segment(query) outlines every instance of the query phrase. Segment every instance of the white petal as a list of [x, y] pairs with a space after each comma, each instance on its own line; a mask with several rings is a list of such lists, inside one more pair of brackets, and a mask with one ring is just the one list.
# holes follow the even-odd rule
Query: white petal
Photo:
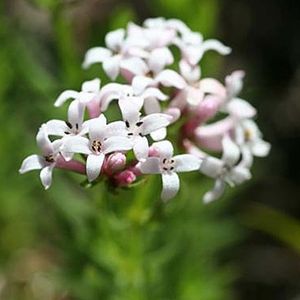
[[165, 128], [161, 128], [159, 129], [154, 131], [150, 133], [151, 138], [155, 141], [159, 141], [164, 139], [167, 135], [167, 129]]
[[145, 112], [147, 115], [155, 113], [159, 113], [161, 110], [159, 102], [156, 98], [152, 97], [148, 98], [145, 98], [144, 104], [144, 108]]
[[140, 164], [140, 169], [143, 174], [157, 174], [161, 173], [160, 166], [160, 159], [157, 157], [148, 157], [145, 161]]
[[48, 155], [53, 153], [53, 147], [51, 142], [49, 139], [48, 135], [47, 128], [46, 124], [43, 124], [40, 128], [37, 134], [36, 139], [38, 145], [41, 150], [42, 150], [43, 154], [44, 155]]
[[119, 51], [124, 39], [125, 35], [125, 30], [123, 29], [118, 29], [108, 33], [105, 37], [105, 43], [107, 46], [109, 48], [115, 51]]
[[248, 145], [243, 145], [242, 147], [241, 145], [241, 150], [242, 158], [238, 165], [238, 166], [248, 168], [248, 169], [252, 166], [253, 162], [253, 156], [252, 152], [249, 147]]
[[156, 113], [145, 116], [142, 120], [144, 122], [143, 123], [141, 127], [141, 132], [144, 134], [142, 135], [146, 135], [161, 128], [168, 126], [170, 123], [172, 118], [169, 115], [160, 113]]
[[90, 146], [89, 148], [90, 143], [89, 139], [79, 136], [74, 136], [66, 139], [62, 148], [62, 151], [69, 153], [76, 153], [89, 154], [91, 153]]
[[122, 115], [124, 121], [128, 121], [130, 123], [134, 123], [138, 121], [139, 119], [140, 113], [140, 109], [142, 108], [144, 100], [140, 97], [127, 97], [125, 98], [121, 98], [118, 102]]
[[96, 78], [94, 79], [89, 81], [85, 81], [82, 85], [81, 90], [85, 92], [98, 92], [100, 90], [100, 86], [101, 82], [100, 79]]
[[165, 70], [161, 72], [160, 72], [155, 79], [156, 81], [160, 83], [164, 86], [170, 87], [174, 87], [178, 89], [181, 89], [185, 87], [186, 85], [186, 83], [182, 77], [176, 72], [172, 70]]
[[200, 81], [200, 88], [204, 93], [215, 94], [225, 98], [226, 95], [226, 90], [224, 86], [217, 80], [212, 78], [205, 78]]
[[271, 147], [270, 143], [267, 142], [259, 139], [251, 146], [252, 154], [258, 157], [264, 157], [268, 155], [270, 151]]
[[146, 88], [147, 87], [152, 85], [155, 83], [153, 79], [149, 77], [145, 76], [135, 76], [132, 81], [132, 86], [134, 90], [138, 95], [144, 92]]
[[88, 179], [90, 182], [96, 179], [99, 175], [100, 174], [103, 163], [105, 157], [104, 154], [100, 153], [101, 154], [97, 155], [92, 154], [88, 155], [86, 163], [86, 170]]
[[205, 52], [209, 50], [213, 50], [223, 55], [227, 55], [231, 53], [231, 48], [226, 46], [219, 41], [214, 39], [208, 39], [210, 40], [205, 40], [202, 45], [202, 49], [204, 53]]
[[224, 136], [222, 141], [223, 151], [222, 159], [228, 166], [232, 166], [236, 164], [240, 156], [240, 152], [239, 148], [232, 140], [227, 134], [226, 136]]
[[137, 160], [141, 161], [146, 159], [148, 156], [149, 147], [147, 138], [143, 137], [139, 137], [134, 140], [133, 151]]
[[238, 167], [233, 168], [228, 175], [229, 180], [231, 181], [235, 184], [240, 184], [247, 180], [251, 179], [251, 174], [249, 170], [249, 169], [240, 166], [236, 166]]
[[156, 74], [158, 73], [165, 68], [165, 66], [172, 64], [174, 61], [173, 55], [172, 54], [170, 50], [166, 47], [162, 48], [160, 48], [154, 49], [151, 53], [149, 58], [148, 63], [150, 70], [154, 72]]
[[124, 137], [117, 136], [113, 136], [108, 138], [103, 142], [103, 152], [106, 154], [117, 151], [126, 151], [131, 149], [132, 148], [132, 144], [130, 140], [128, 138]]
[[200, 168], [200, 172], [201, 172], [205, 175], [213, 178], [217, 178], [220, 174], [221, 171], [224, 166], [224, 164], [221, 160], [214, 157], [205, 157], [202, 162]]
[[101, 107], [101, 111], [106, 111], [111, 101], [114, 100], [118, 99], [120, 95], [124, 89], [124, 85], [122, 84], [114, 83], [110, 83], [104, 86], [103, 86], [99, 94], [99, 96]]
[[179, 66], [181, 75], [189, 82], [195, 82], [199, 80], [201, 75], [200, 67], [198, 65], [194, 66], [190, 65], [186, 60], [182, 59], [181, 61], [180, 59]]
[[103, 62], [103, 69], [110, 79], [115, 80], [119, 74], [120, 68], [120, 63], [121, 57], [118, 55], [116, 55], [112, 57], [107, 59]]
[[68, 131], [69, 128], [64, 121], [60, 120], [51, 120], [46, 123], [47, 129], [48, 134], [51, 135], [64, 136], [66, 131]]
[[95, 119], [90, 120], [89, 125], [89, 134], [90, 140], [103, 140], [106, 136], [106, 121], [107, 123], [106, 117], [102, 114], [97, 118], [93, 118]]
[[239, 98], [235, 98], [233, 99], [227, 103], [226, 108], [227, 112], [239, 118], [251, 118], [256, 115], [256, 110], [251, 104], [244, 100]]
[[52, 172], [54, 167], [53, 163], [52, 165], [44, 167], [41, 171], [40, 174], [40, 178], [42, 183], [45, 188], [46, 189], [47, 189], [51, 186], [52, 180]]
[[34, 170], [41, 169], [44, 167], [45, 163], [44, 159], [40, 156], [36, 155], [31, 155], [29, 156], [23, 160], [21, 167], [19, 170], [19, 173], [22, 174]]
[[82, 65], [85, 69], [89, 67], [93, 64], [98, 63], [102, 63], [106, 60], [112, 55], [111, 51], [105, 48], [101, 47], [95, 47], [90, 49], [86, 52], [84, 60], [83, 65]]
[[120, 66], [121, 69], [128, 71], [134, 75], [143, 75], [147, 74], [148, 70], [148, 68], [145, 62], [141, 59], [137, 57], [130, 57], [132, 58], [125, 59], [121, 61]]
[[161, 195], [161, 197], [163, 201], [167, 201], [172, 198], [178, 193], [180, 185], [179, 179], [178, 175], [174, 172], [170, 173], [163, 173], [162, 175], [162, 179], [163, 189]]
[[225, 186], [225, 182], [222, 180], [219, 179], [215, 181], [215, 184], [212, 190], [206, 193], [203, 198], [203, 202], [205, 203], [209, 203], [219, 198], [224, 192]]
[[232, 98], [238, 95], [241, 91], [243, 87], [243, 79], [245, 75], [244, 71], [235, 71], [230, 75], [226, 76], [225, 81], [226, 85], [227, 93], [228, 98]]
[[169, 159], [169, 158], [173, 157], [173, 153], [174, 151], [173, 146], [171, 142], [167, 140], [165, 140], [163, 141], [157, 142], [152, 144], [152, 147], [158, 150], [159, 153], [161, 158], [163, 159], [165, 158]]
[[175, 171], [178, 172], [188, 172], [192, 171], [199, 170], [201, 164], [201, 160], [195, 156], [190, 154], [181, 154], [183, 155], [178, 155], [173, 157], [173, 158], [175, 162]]
[[75, 100], [71, 102], [71, 103], [68, 110], [68, 120], [72, 125], [73, 126], [80, 128], [82, 124], [84, 116], [84, 105], [77, 100]]
[[121, 121], [114, 121], [116, 122], [109, 123], [106, 127], [106, 135], [107, 137], [114, 136], [122, 137], [123, 136], [127, 136], [127, 132], [125, 124], [125, 122]]
[[164, 101], [168, 99], [168, 96], [161, 92], [158, 88], [153, 87], [149, 87], [151, 88], [148, 88], [143, 92], [141, 96], [145, 99], [150, 98], [154, 98], [158, 99], [162, 101]]
[[77, 91], [71, 90], [66, 90], [59, 95], [54, 104], [54, 106], [58, 107], [62, 105], [66, 100], [71, 99], [76, 99], [78, 97], [79, 93]]

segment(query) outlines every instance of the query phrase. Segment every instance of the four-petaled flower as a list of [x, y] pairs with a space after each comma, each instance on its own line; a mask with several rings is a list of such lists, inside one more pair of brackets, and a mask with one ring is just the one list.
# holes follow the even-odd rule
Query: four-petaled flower
[[62, 144], [62, 140], [57, 140], [53, 142], [50, 141], [48, 136], [47, 127], [44, 123], [39, 130], [36, 139], [38, 145], [41, 150], [42, 155], [38, 155], [34, 154], [27, 157], [24, 160], [19, 171], [22, 175], [23, 174], [30, 171], [35, 170], [41, 169], [40, 176], [41, 181], [46, 190], [51, 186], [52, 180], [52, 171], [55, 166], [60, 155], [60, 148]]
[[152, 144], [153, 148], [157, 149], [158, 157], [148, 157], [145, 161], [140, 163], [140, 169], [142, 173], [147, 174], [162, 174], [162, 184], [163, 186], [161, 196], [162, 200], [166, 201], [174, 197], [178, 192], [180, 185], [179, 178], [177, 173], [184, 172], [188, 172], [192, 171], [199, 170], [201, 164], [201, 160], [195, 156], [189, 154], [185, 154], [173, 156], [174, 149], [172, 145], [169, 141], [165, 140]]
[[237, 145], [232, 141], [230, 137], [226, 135], [222, 140], [223, 150], [223, 154], [221, 159], [209, 156], [204, 158], [199, 171], [208, 176], [216, 179], [213, 189], [205, 194], [203, 200], [206, 203], [210, 202], [217, 199], [223, 194], [225, 187], [226, 183], [232, 186], [239, 184], [251, 178], [251, 175], [249, 169], [241, 163], [238, 163], [240, 156], [240, 151]]

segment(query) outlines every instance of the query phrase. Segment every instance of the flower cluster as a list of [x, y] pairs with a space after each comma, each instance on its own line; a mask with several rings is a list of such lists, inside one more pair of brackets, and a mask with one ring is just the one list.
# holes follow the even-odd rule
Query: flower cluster
[[[180, 185], [178, 173], [194, 171], [207, 175], [215, 180], [214, 187], [204, 195], [204, 201], [209, 202], [221, 196], [227, 183], [231, 186], [239, 184], [251, 178], [250, 169], [254, 156], [267, 156], [271, 146], [262, 139], [262, 135], [253, 119], [256, 114], [255, 108], [246, 101], [238, 97], [243, 85], [244, 72], [238, 70], [226, 77], [224, 84], [212, 78], [201, 78], [200, 62], [205, 52], [212, 50], [224, 55], [230, 54], [231, 49], [214, 39], [204, 40], [200, 33], [191, 31], [183, 22], [173, 19], [154, 18], [146, 20], [142, 27], [130, 22], [126, 29], [118, 29], [107, 34], [105, 38], [106, 47], [95, 47], [87, 51], [83, 64], [84, 69], [95, 63], [101, 63], [105, 73], [113, 81], [101, 87], [100, 79], [94, 79], [83, 83], [80, 91], [67, 90], [60, 94], [55, 103], [56, 108], [70, 101], [67, 120], [50, 120], [41, 126], [36, 137], [37, 143], [41, 151], [41, 155], [31, 155], [24, 160], [19, 173], [41, 169], [40, 176], [42, 183], [46, 189], [50, 187], [52, 180], [52, 171], [56, 168], [66, 169], [84, 174], [91, 183], [105, 178], [116, 187], [128, 187], [148, 174], [162, 174], [162, 189], [161, 198], [166, 201], [176, 195]], [[108, 122], [106, 112], [116, 100], [120, 118], [116, 121]], [[177, 66], [172, 51], [176, 47], [181, 56]], [[171, 141], [176, 143], [176, 147], [185, 153], [176, 156]], [[171, 137], [169, 127], [177, 128], [177, 132]]]

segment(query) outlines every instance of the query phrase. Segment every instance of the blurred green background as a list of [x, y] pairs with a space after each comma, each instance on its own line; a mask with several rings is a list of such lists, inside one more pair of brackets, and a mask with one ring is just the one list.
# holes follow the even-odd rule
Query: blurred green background
[[[130, 1], [106, 0], [1, 0], [0, 6], [0, 119], [2, 124], [0, 146], [0, 300], [101, 299], [223, 300], [246, 299], [300, 300], [300, 188], [299, 184], [300, 72], [299, 66], [300, 50], [300, 6], [296, 1], [198, 0], [134, 0]], [[224, 59], [210, 52], [203, 61], [203, 75], [220, 78], [235, 69], [246, 69], [247, 75], [243, 96], [258, 108], [259, 114], [258, 122], [273, 147], [270, 157], [256, 161], [253, 172], [254, 179], [242, 187], [228, 191], [220, 201], [207, 206], [202, 205], [201, 196], [213, 183], [196, 175], [183, 175], [181, 193], [165, 207], [159, 203], [160, 181], [155, 177], [136, 189], [110, 193], [101, 184], [87, 191], [80, 187], [81, 176], [55, 170], [53, 187], [47, 192], [43, 190], [36, 171], [19, 177], [18, 170], [24, 157], [37, 151], [35, 135], [40, 123], [52, 118], [65, 118], [66, 108], [54, 109], [53, 103], [58, 94], [67, 88], [78, 89], [83, 80], [100, 76], [103, 83], [108, 82], [99, 65], [87, 71], [80, 70], [84, 53], [90, 47], [103, 44], [104, 35], [110, 30], [125, 26], [128, 21], [142, 22], [145, 18], [154, 16], [175, 17], [184, 20], [193, 30], [201, 31], [205, 37], [217, 37], [233, 48], [233, 55]]]

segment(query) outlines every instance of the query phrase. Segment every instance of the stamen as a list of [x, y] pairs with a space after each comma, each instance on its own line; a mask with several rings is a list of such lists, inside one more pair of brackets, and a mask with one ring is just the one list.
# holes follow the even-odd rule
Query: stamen
[[79, 124], [77, 123], [74, 125], [76, 126], [76, 130], [80, 129], [79, 128]]
[[129, 122], [126, 120], [125, 123], [126, 127], [129, 128], [130, 126]]
[[71, 130], [73, 126], [72, 125], [69, 121], [65, 121], [66, 124]]
[[136, 126], [140, 127], [143, 123], [143, 121], [140, 121], [136, 123]]

